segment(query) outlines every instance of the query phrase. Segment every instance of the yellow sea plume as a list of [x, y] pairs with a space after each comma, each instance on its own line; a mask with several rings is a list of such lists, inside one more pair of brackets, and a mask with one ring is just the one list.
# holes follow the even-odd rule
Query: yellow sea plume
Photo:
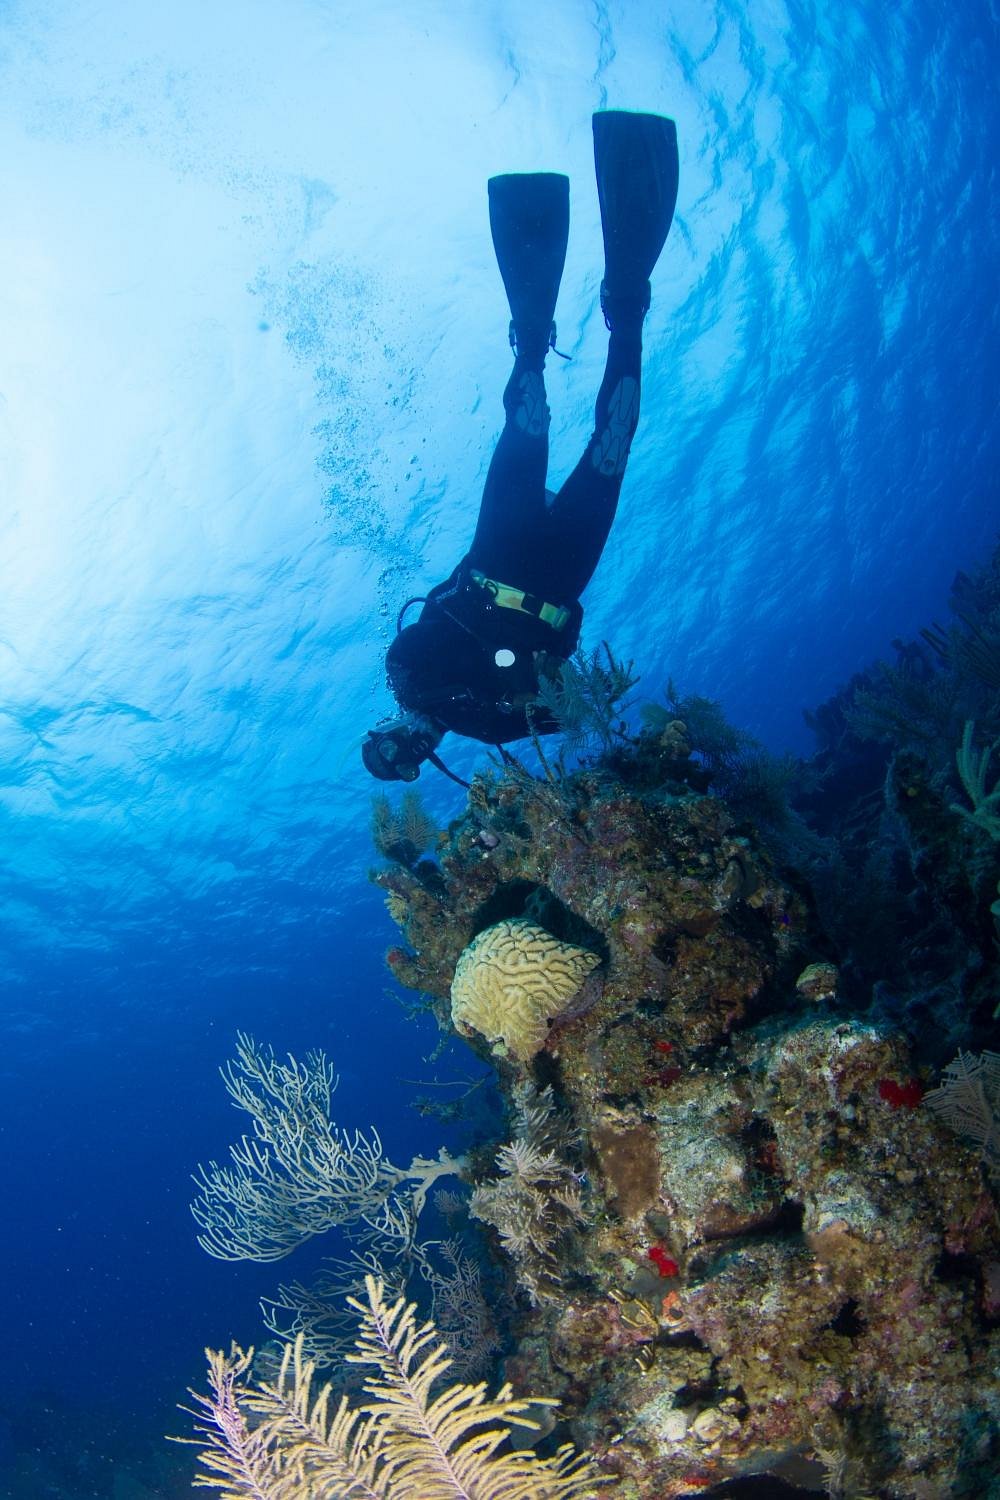
[[599, 954], [559, 940], [527, 919], [507, 919], [482, 931], [459, 957], [451, 990], [453, 1022], [460, 1031], [477, 1030], [494, 1044], [494, 1051], [505, 1053], [524, 1063], [531, 1059], [545, 1043], [550, 1021], [565, 1011], [590, 972], [601, 962]]
[[451, 1361], [433, 1323], [417, 1324], [413, 1304], [386, 1302], [384, 1283], [368, 1275], [365, 1300], [347, 1299], [362, 1321], [355, 1351], [346, 1360], [367, 1367], [362, 1403], [352, 1408], [345, 1395], [337, 1401], [329, 1384], [316, 1388], [313, 1363], [304, 1358], [302, 1339], [285, 1347], [279, 1375], [273, 1383], [250, 1380], [253, 1351], [208, 1351], [210, 1395], [194, 1394], [201, 1467], [195, 1485], [220, 1491], [224, 1500], [335, 1500], [563, 1500], [595, 1500], [600, 1487], [615, 1481], [597, 1474], [588, 1458], [565, 1445], [547, 1457], [507, 1446], [512, 1426], [539, 1433], [541, 1412], [559, 1404], [550, 1398], [515, 1397], [508, 1383], [491, 1399], [484, 1383], [441, 1385]]

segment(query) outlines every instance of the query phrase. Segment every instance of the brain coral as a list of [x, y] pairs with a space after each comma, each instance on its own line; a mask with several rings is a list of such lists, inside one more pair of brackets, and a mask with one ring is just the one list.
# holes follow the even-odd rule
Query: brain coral
[[525, 1063], [544, 1045], [550, 1020], [564, 1011], [592, 969], [602, 962], [598, 954], [559, 940], [527, 919], [504, 920], [482, 931], [459, 957], [451, 990], [452, 1018], [459, 1030], [473, 1028], [496, 1044], [493, 1050], [505, 1052]]

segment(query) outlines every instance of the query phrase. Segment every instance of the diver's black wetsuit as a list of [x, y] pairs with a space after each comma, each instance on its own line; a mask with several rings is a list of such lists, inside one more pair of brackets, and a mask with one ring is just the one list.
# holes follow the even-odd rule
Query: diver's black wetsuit
[[[489, 468], [475, 534], [470, 549], [447, 580], [430, 591], [417, 622], [399, 631], [386, 656], [390, 687], [404, 709], [426, 715], [448, 730], [489, 743], [501, 743], [556, 728], [540, 709], [525, 710], [538, 693], [538, 653], [566, 660], [577, 647], [583, 613], [579, 597], [595, 570], [612, 525], [639, 410], [642, 319], [611, 332], [607, 364], [596, 403], [595, 430], [578, 465], [555, 496], [546, 492], [549, 417], [540, 358], [517, 358], [503, 397], [507, 419]], [[523, 591], [520, 607], [498, 601], [515, 597], [510, 591]]]

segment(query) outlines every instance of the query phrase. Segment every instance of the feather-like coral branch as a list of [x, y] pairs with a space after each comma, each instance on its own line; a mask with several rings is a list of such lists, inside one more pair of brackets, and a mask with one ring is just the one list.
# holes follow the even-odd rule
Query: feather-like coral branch
[[354, 1410], [344, 1396], [330, 1416], [331, 1386], [314, 1391], [314, 1365], [304, 1357], [301, 1338], [286, 1347], [277, 1381], [249, 1388], [243, 1381], [253, 1355], [209, 1353], [210, 1397], [199, 1396], [198, 1433], [207, 1442], [197, 1483], [218, 1489], [230, 1500], [403, 1500], [592, 1500], [605, 1480], [595, 1475], [590, 1461], [566, 1446], [547, 1459], [527, 1450], [504, 1449], [512, 1426], [538, 1428], [531, 1412], [558, 1404], [546, 1398], [516, 1398], [507, 1384], [491, 1399], [484, 1383], [438, 1386], [452, 1363], [433, 1323], [417, 1324], [414, 1305], [401, 1298], [389, 1304], [381, 1280], [366, 1277], [366, 1301], [348, 1299], [362, 1321], [353, 1362], [371, 1367], [364, 1405]]

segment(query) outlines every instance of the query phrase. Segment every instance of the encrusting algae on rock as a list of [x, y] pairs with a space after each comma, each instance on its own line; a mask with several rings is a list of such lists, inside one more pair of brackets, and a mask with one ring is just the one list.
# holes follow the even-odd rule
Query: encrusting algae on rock
[[[525, 1086], [546, 1090], [546, 1120], [559, 1119], [564, 1145], [548, 1152], [551, 1181], [573, 1184], [572, 1232], [559, 1261], [547, 1263], [542, 1296], [526, 1283], [516, 1241], [492, 1241], [516, 1304], [506, 1374], [516, 1388], [556, 1394], [574, 1439], [593, 1454], [623, 1500], [672, 1500], [747, 1474], [775, 1474], [806, 1492], [882, 1496], [897, 1500], [984, 1493], [1000, 1443], [1000, 1375], [997, 1336], [1000, 1249], [996, 1204], [974, 1155], [925, 1108], [903, 1036], [839, 1010], [837, 971], [818, 937], [802, 879], [784, 878], [751, 829], [706, 792], [683, 742], [643, 735], [603, 763], [539, 784], [518, 768], [475, 780], [466, 809], [442, 838], [434, 867], [381, 869], [374, 878], [390, 894], [407, 944], [387, 957], [397, 978], [429, 995], [443, 1026], [453, 1024], [497, 1067], [501, 1088], [522, 1110]], [[529, 929], [534, 942], [579, 955], [572, 986], [534, 1008], [527, 1023], [497, 982], [484, 1010], [467, 999], [468, 976], [496, 938], [522, 942]], [[502, 1158], [512, 1178], [526, 1153], [523, 1129]]]

